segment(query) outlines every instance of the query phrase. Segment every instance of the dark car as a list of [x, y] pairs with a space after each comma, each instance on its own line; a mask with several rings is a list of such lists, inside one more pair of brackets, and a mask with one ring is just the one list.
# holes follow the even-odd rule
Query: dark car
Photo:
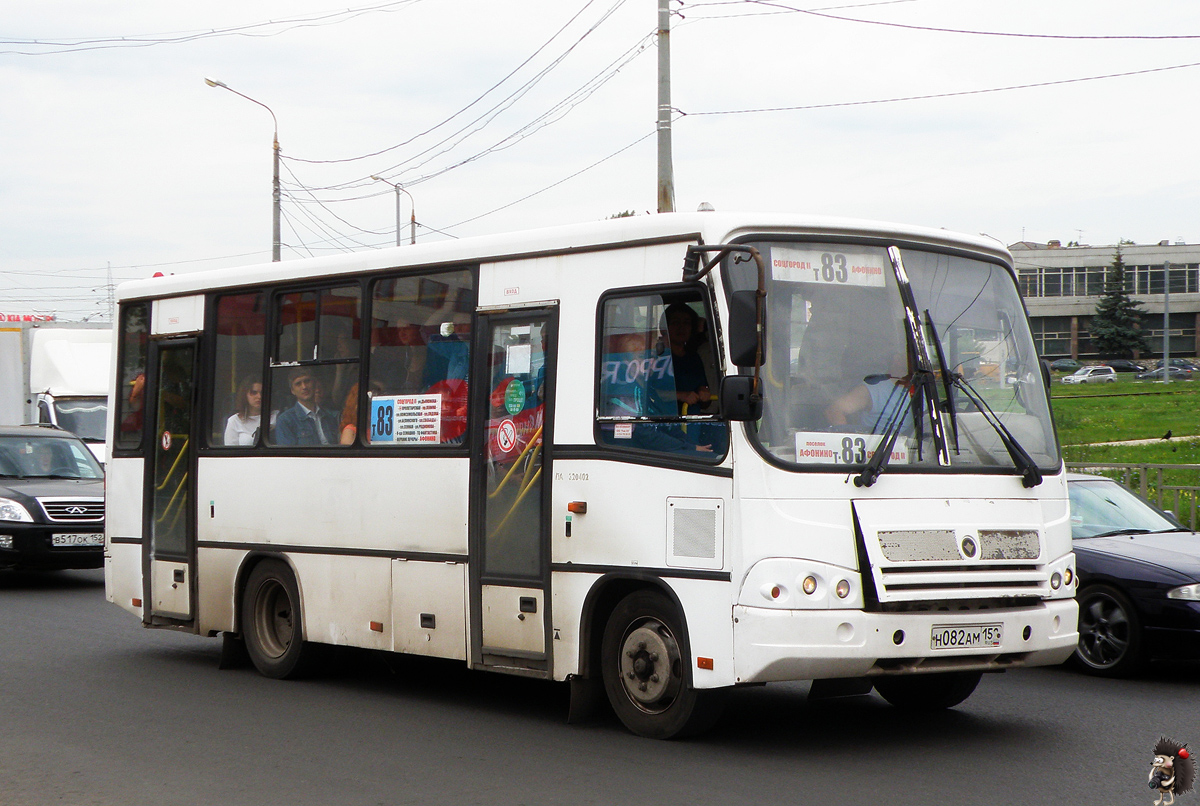
[[104, 505], [104, 472], [87, 446], [76, 436], [51, 426], [0, 427], [0, 569], [16, 568], [38, 570], [98, 568], [103, 565]]
[[[1185, 368], [1172, 365], [1167, 369], [1169, 380], [1192, 380], [1193, 376], [1193, 370], [1189, 368]], [[1136, 374], [1136, 379], [1140, 381], [1146, 380], [1155, 381], [1163, 381], [1163, 369], [1159, 368]]]
[[1072, 660], [1077, 667], [1094, 674], [1113, 677], [1133, 675], [1149, 658], [1200, 658], [1200, 534], [1193, 533], [1174, 518], [1110, 479], [1078, 474], [1068, 474], [1073, 543], [1078, 574], [1079, 644]]
[[1078, 360], [1067, 358], [1061, 358], [1050, 363], [1050, 369], [1059, 372], [1073, 372], [1079, 369], [1082, 365]]
[[[1195, 371], [1199, 368], [1194, 360], [1182, 358], [1174, 357], [1169, 360], [1170, 366]], [[1162, 368], [1163, 362], [1161, 359], [1154, 362], [1152, 366], [1155, 369]]]
[[1102, 361], [1104, 365], [1112, 367], [1116, 372], [1142, 372], [1146, 371], [1147, 367], [1139, 363], [1126, 359], [1113, 359]]

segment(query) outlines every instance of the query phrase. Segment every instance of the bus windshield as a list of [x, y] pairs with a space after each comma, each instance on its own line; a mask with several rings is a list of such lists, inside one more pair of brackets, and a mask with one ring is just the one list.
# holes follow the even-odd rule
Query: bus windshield
[[[940, 466], [926, 395], [935, 394], [951, 467], [1014, 469], [1014, 461], [995, 422], [1001, 424], [1041, 470], [1053, 471], [1060, 462], [1041, 371], [1015, 282], [1004, 266], [982, 260], [908, 248], [899, 250], [913, 293], [934, 383], [918, 383], [919, 347], [910, 330], [892, 262], [885, 245], [768, 241], [754, 243], [767, 262], [767, 333], [763, 371], [764, 403], [762, 419], [751, 430], [770, 457], [797, 467], [865, 466], [890, 429], [898, 434], [888, 459], [889, 472]], [[731, 291], [756, 287], [754, 263], [736, 255], [725, 261]]]

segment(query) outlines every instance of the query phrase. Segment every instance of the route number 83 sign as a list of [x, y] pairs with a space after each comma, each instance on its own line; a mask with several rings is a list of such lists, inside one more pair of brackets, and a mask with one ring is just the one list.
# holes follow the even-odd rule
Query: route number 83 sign
[[779, 281], [826, 285], [839, 285], [885, 287], [886, 272], [892, 271], [884, 250], [853, 248], [842, 250], [829, 249], [815, 246], [811, 248], [772, 247], [770, 259], [772, 278]]

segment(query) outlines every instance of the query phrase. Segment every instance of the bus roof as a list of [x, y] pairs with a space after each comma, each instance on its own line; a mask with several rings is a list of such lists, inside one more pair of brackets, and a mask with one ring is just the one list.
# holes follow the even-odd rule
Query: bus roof
[[330, 256], [265, 263], [124, 282], [116, 289], [120, 301], [201, 293], [213, 289], [284, 282], [387, 269], [497, 261], [567, 253], [642, 242], [703, 239], [704, 243], [722, 243], [751, 233], [880, 237], [895, 237], [932, 246], [965, 249], [987, 254], [1011, 266], [1011, 257], [1001, 243], [987, 236], [972, 236], [941, 229], [838, 217], [774, 213], [697, 212], [633, 216], [576, 224], [379, 249]]

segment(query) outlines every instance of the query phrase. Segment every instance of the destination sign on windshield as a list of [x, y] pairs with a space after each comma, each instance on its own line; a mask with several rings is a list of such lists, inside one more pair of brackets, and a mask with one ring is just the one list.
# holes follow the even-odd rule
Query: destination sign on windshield
[[803, 248], [773, 246], [771, 250], [770, 260], [772, 278], [777, 281], [821, 284], [884, 287], [886, 272], [892, 271], [886, 256], [881, 250], [854, 248], [843, 249]]

